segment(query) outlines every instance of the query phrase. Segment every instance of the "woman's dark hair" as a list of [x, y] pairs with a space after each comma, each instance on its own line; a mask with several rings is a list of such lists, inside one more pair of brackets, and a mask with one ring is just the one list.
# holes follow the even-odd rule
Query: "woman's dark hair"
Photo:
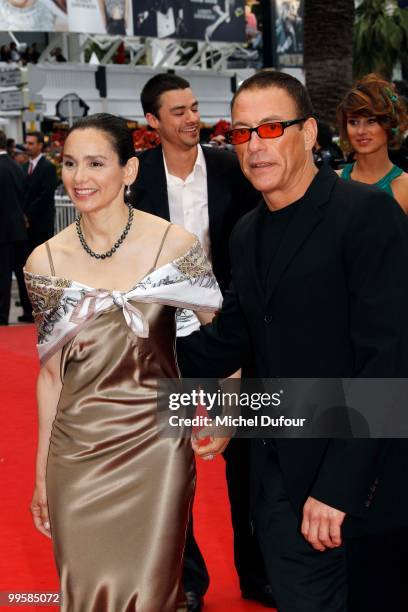
[[158, 118], [159, 116], [160, 102], [160, 98], [163, 93], [173, 90], [183, 90], [191, 87], [190, 86], [189, 82], [183, 78], [174, 74], [165, 73], [161, 73], [152, 77], [145, 85], [142, 90], [140, 98], [144, 114], [150, 113], [151, 114]]
[[263, 69], [251, 76], [242, 83], [234, 95], [231, 102], [231, 112], [237, 98], [243, 91], [254, 90], [261, 90], [274, 87], [284, 90], [292, 99], [296, 106], [298, 116], [308, 118], [313, 116], [313, 107], [308, 92], [302, 83], [297, 79], [291, 75], [270, 69]]
[[125, 166], [128, 160], [135, 156], [135, 152], [131, 130], [128, 127], [126, 120], [121, 117], [106, 113], [98, 113], [80, 119], [68, 130], [67, 137], [73, 132], [77, 130], [94, 129], [105, 133], [110, 140], [113, 148], [118, 156], [120, 165]]
[[392, 84], [385, 80], [381, 76], [371, 73], [355, 83], [354, 87], [347, 92], [337, 110], [337, 116], [342, 146], [345, 151], [350, 152], [350, 145], [347, 132], [347, 120], [351, 116], [375, 117], [388, 134], [388, 143], [390, 148], [398, 148], [403, 138], [404, 133], [408, 126], [408, 120], [407, 109], [402, 97], [397, 94]]

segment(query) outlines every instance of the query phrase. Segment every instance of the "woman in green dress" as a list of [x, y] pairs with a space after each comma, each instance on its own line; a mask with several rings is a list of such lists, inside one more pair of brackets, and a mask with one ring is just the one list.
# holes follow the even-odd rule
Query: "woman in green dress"
[[337, 115], [343, 149], [354, 153], [355, 163], [347, 164], [339, 174], [344, 179], [350, 179], [377, 186], [385, 190], [396, 199], [404, 211], [408, 214], [408, 174], [391, 162], [388, 152], [390, 148], [398, 148], [408, 127], [408, 117], [406, 105], [393, 89], [393, 85], [374, 74], [370, 74], [361, 79], [345, 96], [338, 108]]

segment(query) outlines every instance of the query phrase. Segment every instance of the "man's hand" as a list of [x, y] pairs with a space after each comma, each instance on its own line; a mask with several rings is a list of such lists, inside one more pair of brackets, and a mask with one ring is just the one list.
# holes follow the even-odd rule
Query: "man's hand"
[[303, 519], [301, 527], [301, 532], [304, 537], [312, 546], [315, 549], [323, 552], [328, 548], [335, 548], [341, 546], [342, 542], [341, 533], [341, 526], [346, 515], [345, 513], [321, 502], [312, 497], [308, 497], [303, 509]]
[[217, 429], [221, 428], [209, 427], [204, 427], [197, 435], [193, 435], [191, 439], [192, 448], [196, 454], [206, 460], [210, 460], [214, 458], [215, 455], [223, 452], [228, 444], [233, 433], [232, 431], [230, 436], [225, 436], [221, 437], [215, 435]]

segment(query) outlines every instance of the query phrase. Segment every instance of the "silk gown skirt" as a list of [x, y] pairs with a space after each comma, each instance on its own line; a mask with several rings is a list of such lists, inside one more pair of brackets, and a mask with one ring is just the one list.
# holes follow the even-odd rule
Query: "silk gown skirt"
[[167, 438], [158, 436], [156, 416], [157, 378], [179, 377], [175, 356], [175, 308], [155, 303], [134, 303], [149, 323], [149, 338], [139, 338], [129, 329], [119, 307], [107, 310], [82, 328], [64, 347], [61, 362], [62, 390], [52, 431], [47, 468], [47, 492], [55, 557], [61, 580], [62, 611], [69, 612], [172, 612], [186, 609], [180, 584], [182, 560], [187, 522], [195, 484], [195, 470], [190, 441], [181, 437]]

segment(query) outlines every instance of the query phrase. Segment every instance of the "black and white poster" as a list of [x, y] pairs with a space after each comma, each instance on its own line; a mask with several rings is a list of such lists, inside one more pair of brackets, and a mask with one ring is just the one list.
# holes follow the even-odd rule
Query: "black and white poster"
[[68, 0], [69, 30], [72, 32], [87, 32], [97, 34], [104, 34], [128, 36], [133, 35], [133, 30], [132, 7], [131, 0]]
[[244, 0], [0, 0], [0, 29], [6, 31], [45, 31], [49, 32], [66, 31], [83, 33], [166, 38], [207, 41], [243, 42], [245, 38], [245, 21]]
[[153, 0], [133, 0], [134, 32], [135, 36], [148, 36], [162, 38], [172, 38], [208, 41], [240, 42], [245, 40], [245, 29], [244, 0]]
[[282, 69], [287, 68], [303, 68], [303, 14], [304, 0], [272, 0], [274, 4], [275, 38], [275, 54], [277, 67]]

